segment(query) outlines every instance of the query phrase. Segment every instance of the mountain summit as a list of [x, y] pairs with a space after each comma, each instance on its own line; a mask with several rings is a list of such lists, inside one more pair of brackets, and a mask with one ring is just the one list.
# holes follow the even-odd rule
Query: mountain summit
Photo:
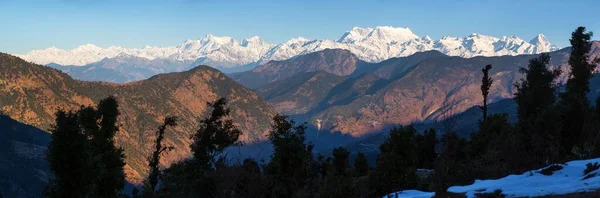
[[[121, 54], [125, 54], [146, 59], [150, 61], [159, 60], [163, 62], [177, 62], [178, 68], [188, 69], [196, 65], [208, 65], [226, 71], [244, 71], [258, 65], [267, 63], [273, 60], [285, 60], [296, 56], [329, 49], [347, 49], [363, 61], [374, 63], [396, 57], [405, 57], [422, 51], [436, 50], [450, 56], [458, 56], [467, 58], [477, 56], [492, 56], [534, 54], [558, 50], [557, 46], [551, 45], [545, 37], [541, 34], [528, 43], [515, 36], [498, 38], [481, 34], [474, 34], [464, 37], [455, 37], [445, 36], [438, 40], [433, 40], [427, 36], [421, 37], [415, 34], [408, 28], [404, 27], [379, 26], [374, 28], [368, 28], [354, 27], [335, 40], [314, 40], [298, 37], [277, 45], [271, 44], [256, 36], [247, 39], [239, 40], [229, 37], [220, 37], [209, 34], [197, 40], [187, 40], [178, 46], [170, 47], [149, 47], [128, 49], [114, 46], [107, 48], [102, 48], [91, 44], [87, 44], [71, 50], [58, 49], [53, 47], [42, 50], [34, 50], [27, 54], [17, 55], [25, 60], [39, 64], [49, 64], [67, 66], [87, 66], [101, 61], [107, 58], [111, 59]], [[182, 70], [165, 69], [151, 72], [127, 81], [147, 78], [155, 74]], [[151, 63], [145, 64], [138, 62], [128, 64], [142, 69]], [[107, 80], [94, 78], [90, 79], [71, 73], [75, 78], [86, 80]], [[128, 75], [118, 73], [128, 69], [123, 69], [115, 75]], [[180, 67], [182, 62], [189, 67]], [[164, 66], [169, 69], [169, 64]]]

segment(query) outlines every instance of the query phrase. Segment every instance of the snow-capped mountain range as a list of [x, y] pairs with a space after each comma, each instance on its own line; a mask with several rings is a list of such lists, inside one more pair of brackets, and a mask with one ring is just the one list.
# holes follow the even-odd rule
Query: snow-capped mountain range
[[[557, 50], [558, 46], [552, 45], [541, 33], [528, 42], [515, 36], [498, 38], [475, 33], [465, 37], [444, 37], [439, 40], [433, 40], [428, 36], [421, 37], [415, 34], [408, 28], [399, 28], [387, 26], [380, 26], [373, 28], [364, 28], [356, 27], [345, 33], [337, 40], [312, 40], [300, 37], [276, 45], [268, 43], [259, 37], [237, 40], [230, 37], [217, 37], [209, 34], [197, 40], [187, 40], [182, 44], [172, 47], [153, 47], [135, 48], [131, 49], [114, 46], [103, 48], [90, 44], [83, 45], [71, 50], [65, 50], [52, 47], [41, 50], [34, 50], [27, 54], [17, 56], [29, 61], [40, 64], [51, 64], [78, 66], [83, 66], [118, 57], [134, 57], [149, 61], [156, 60], [167, 60], [188, 63], [193, 66], [203, 64], [226, 69], [253, 66], [273, 60], [284, 60], [295, 56], [328, 49], [347, 49], [363, 60], [369, 62], [377, 62], [394, 57], [408, 56], [420, 51], [437, 50], [447, 55], [464, 57], [533, 54]], [[140, 63], [135, 65], [140, 68]]]

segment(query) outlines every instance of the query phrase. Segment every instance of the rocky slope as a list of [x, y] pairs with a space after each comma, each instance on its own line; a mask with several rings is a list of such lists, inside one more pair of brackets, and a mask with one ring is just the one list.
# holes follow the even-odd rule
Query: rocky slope
[[327, 95], [333, 87], [344, 81], [346, 77], [336, 75], [322, 71], [316, 71], [314, 72], [302, 73], [289, 78], [271, 83], [256, 90], [263, 99], [268, 101], [276, 109], [281, 113], [290, 115], [303, 114], [316, 107]]
[[[101, 65], [103, 61], [124, 56], [136, 57], [127, 61], [124, 65], [133, 68], [137, 68], [141, 71], [135, 73], [144, 75], [136, 76], [133, 80], [145, 79], [155, 74], [173, 71], [183, 63], [192, 66], [204, 64], [213, 66], [224, 71], [236, 71], [247, 70], [254, 66], [267, 63], [273, 60], [282, 60], [327, 49], [346, 49], [355, 54], [359, 59], [373, 63], [396, 57], [404, 57], [422, 51], [436, 50], [450, 56], [459, 56], [464, 57], [533, 54], [557, 50], [558, 48], [550, 43], [541, 33], [530, 41], [523, 40], [515, 36], [498, 38], [475, 33], [465, 37], [453, 37], [447, 36], [437, 40], [433, 40], [427, 36], [421, 37], [415, 34], [408, 28], [398, 28], [386, 26], [379, 26], [374, 28], [364, 28], [356, 27], [348, 31], [336, 40], [317, 40], [298, 37], [279, 44], [270, 44], [258, 37], [236, 40], [230, 37], [217, 37], [209, 34], [197, 40], [187, 40], [178, 46], [170, 47], [147, 47], [136, 49], [130, 49], [114, 46], [107, 48], [101, 48], [92, 44], [83, 45], [71, 50], [64, 50], [53, 47], [41, 50], [34, 50], [27, 54], [17, 55], [28, 61], [40, 64], [51, 64], [80, 66]], [[117, 82], [129, 81], [132, 79], [106, 79], [99, 75], [92, 75], [84, 73], [72, 73], [76, 79], [103, 81], [111, 80]], [[144, 70], [154, 68], [153, 60], [163, 60], [173, 63], [172, 69], [168, 64], [169, 71], [154, 70], [152, 74], [144, 74]], [[113, 69], [108, 66], [104, 69], [108, 69], [119, 75], [128, 75], [121, 69]]]
[[[527, 66], [529, 60], [538, 56], [532, 55], [464, 58], [447, 56], [438, 52], [430, 52], [418, 53], [408, 57], [390, 59], [383, 62], [362, 67], [349, 75], [347, 79], [333, 87], [321, 101], [312, 103], [320, 103], [309, 111], [305, 112], [305, 106], [298, 105], [294, 108], [278, 104], [294, 104], [297, 100], [297, 96], [283, 94], [279, 97], [270, 96], [266, 98], [280, 110], [291, 113], [298, 112], [298, 116], [309, 121], [312, 125], [317, 125], [317, 120], [325, 121], [322, 125], [324, 130], [339, 132], [357, 137], [379, 132], [397, 124], [409, 124], [415, 122], [432, 122], [440, 120], [447, 116], [462, 112], [474, 106], [481, 104], [480, 85], [481, 77], [481, 68], [488, 64], [492, 64], [493, 68], [490, 75], [494, 81], [490, 91], [490, 103], [513, 97], [515, 83], [522, 78], [518, 68]], [[563, 69], [565, 75], [560, 79], [564, 81], [568, 73], [567, 61], [571, 50], [569, 48], [551, 53], [551, 67]], [[595, 42], [591, 54], [592, 58], [600, 57], [600, 42]], [[285, 84], [286, 78], [276, 83]], [[289, 93], [297, 91], [291, 86]], [[295, 82], [297, 78], [291, 77], [290, 81]]]
[[351, 74], [358, 68], [369, 64], [363, 61], [362, 61], [348, 50], [332, 49], [328, 49], [308, 54], [282, 61], [272, 61], [257, 67], [249, 71], [234, 74], [230, 74], [234, 80], [247, 87], [252, 88], [257, 88], [265, 85], [269, 83], [284, 79], [299, 74], [317, 71], [321, 71], [340, 76], [346, 76]]
[[176, 148], [163, 159], [162, 164], [166, 165], [189, 156], [190, 135], [195, 131], [199, 120], [205, 115], [207, 102], [213, 101], [219, 97], [227, 97], [230, 101], [230, 105], [235, 123], [243, 130], [242, 141], [249, 143], [265, 139], [265, 134], [269, 127], [270, 120], [276, 112], [254, 92], [236, 83], [217, 70], [206, 66], [201, 66], [185, 72], [158, 75], [147, 80], [121, 84], [97, 82], [84, 82], [75, 80], [60, 71], [43, 66], [29, 63], [19, 58], [6, 54], [0, 54], [0, 110], [16, 120], [44, 129], [48, 128], [53, 121], [53, 113], [59, 109], [75, 109], [82, 105], [91, 105], [108, 95], [114, 95], [118, 98], [121, 114], [120, 118], [121, 130], [118, 134], [116, 142], [125, 149], [128, 175], [130, 182], [137, 183], [146, 173], [146, 161], [155, 130], [164, 117], [172, 115], [180, 117], [179, 127], [167, 133], [166, 143]]

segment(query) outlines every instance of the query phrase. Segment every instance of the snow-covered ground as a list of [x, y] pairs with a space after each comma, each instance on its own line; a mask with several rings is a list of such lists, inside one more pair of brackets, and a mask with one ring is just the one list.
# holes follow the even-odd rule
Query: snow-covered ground
[[434, 196], [436, 194], [433, 192], [425, 192], [417, 190], [406, 190], [404, 191], [393, 193], [383, 198], [393, 197], [393, 198], [397, 197], [401, 197], [420, 198], [429, 198]]
[[[494, 180], [476, 180], [473, 184], [465, 186], [455, 186], [448, 188], [448, 192], [457, 193], [464, 193], [469, 197], [475, 197], [475, 193], [492, 193], [499, 188], [507, 197], [523, 197], [553, 195], [561, 195], [574, 193], [595, 191], [600, 189], [600, 170], [595, 170], [587, 174], [583, 174], [586, 168], [586, 164], [591, 163], [600, 162], [600, 158], [595, 159], [572, 161], [562, 165], [563, 169], [555, 171], [552, 175], [544, 175], [540, 173], [541, 169], [527, 172], [520, 175], [510, 175], [506, 177]], [[402, 192], [392, 193], [391, 197], [424, 197], [431, 197], [435, 194], [431, 192], [424, 192], [413, 190], [407, 190]]]

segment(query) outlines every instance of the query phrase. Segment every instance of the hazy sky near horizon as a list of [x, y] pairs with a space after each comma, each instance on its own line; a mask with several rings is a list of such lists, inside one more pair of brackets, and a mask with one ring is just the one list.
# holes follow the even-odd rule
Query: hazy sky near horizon
[[187, 39], [197, 39], [208, 34], [219, 36], [230, 36], [236, 39], [240, 39], [258, 36], [271, 43], [278, 43], [300, 36], [311, 39], [337, 39], [345, 32], [356, 26], [361, 27], [389, 26], [410, 28], [414, 33], [420, 36], [428, 35], [433, 39], [438, 39], [444, 36], [454, 36], [463, 37], [475, 32], [498, 37], [515, 35], [527, 41], [542, 32], [552, 43], [563, 47], [569, 45], [570, 33], [578, 26], [582, 25], [600, 34], [600, 16], [597, 12], [600, 5], [598, 0], [574, 1], [548, 0], [544, 1], [498, 0], [462, 0], [452, 1], [438, 0], [434, 1], [356, 0], [337, 1], [321, 0], [282, 0], [278, 1], [256, 0], [252, 1], [232, 0], [47, 0], [0, 0], [0, 52], [23, 54], [35, 49], [43, 49], [53, 46], [63, 49], [71, 49], [84, 44], [91, 43], [101, 47], [118, 46], [129, 48], [140, 48], [146, 46], [175, 46]]

